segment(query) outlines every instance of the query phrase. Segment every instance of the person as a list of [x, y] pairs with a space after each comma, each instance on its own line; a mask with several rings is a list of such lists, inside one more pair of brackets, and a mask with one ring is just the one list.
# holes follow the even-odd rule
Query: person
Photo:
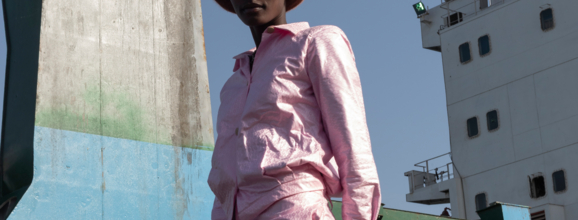
[[220, 95], [221, 104], [218, 112], [217, 125], [218, 136], [215, 147], [208, 182], [216, 198], [212, 212], [212, 219], [236, 220], [267, 219], [334, 219], [328, 201], [332, 197], [342, 197], [342, 219], [359, 219], [376, 220], [381, 203], [379, 182], [369, 137], [359, 76], [350, 43], [342, 30], [334, 26], [323, 26], [311, 27], [305, 22], [286, 24], [286, 12], [298, 6], [303, 0], [215, 0], [219, 5], [229, 12], [236, 13], [243, 23], [250, 28], [256, 47], [235, 57], [234, 73], [223, 86]]

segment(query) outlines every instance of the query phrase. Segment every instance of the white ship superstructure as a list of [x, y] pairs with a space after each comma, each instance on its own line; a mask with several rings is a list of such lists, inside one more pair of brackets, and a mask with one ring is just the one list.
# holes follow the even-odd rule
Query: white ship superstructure
[[420, 18], [423, 48], [441, 52], [443, 63], [451, 146], [451, 154], [416, 164], [420, 168], [406, 173], [410, 184], [410, 192], [407, 196], [407, 201], [425, 204], [451, 203], [454, 218], [480, 219], [475, 211], [485, 207], [491, 202], [498, 201], [530, 206], [533, 220], [578, 220], [578, 9], [578, 0], [451, 0], [429, 9]]

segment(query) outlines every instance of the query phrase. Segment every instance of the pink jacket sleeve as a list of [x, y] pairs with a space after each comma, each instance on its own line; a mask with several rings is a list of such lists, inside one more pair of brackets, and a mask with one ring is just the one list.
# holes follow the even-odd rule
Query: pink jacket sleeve
[[381, 202], [379, 182], [371, 146], [366, 120], [364, 104], [359, 75], [355, 63], [355, 59], [348, 40], [345, 35], [339, 28], [332, 26], [327, 26], [319, 31], [310, 35], [307, 56], [305, 63], [322, 115], [325, 130], [330, 141], [333, 154], [337, 163], [343, 191], [343, 207], [342, 212], [344, 220], [359, 219], [375, 220], [379, 211]]

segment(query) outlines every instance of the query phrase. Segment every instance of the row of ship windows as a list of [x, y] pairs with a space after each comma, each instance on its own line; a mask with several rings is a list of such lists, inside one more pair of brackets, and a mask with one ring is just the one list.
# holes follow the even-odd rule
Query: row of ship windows
[[[486, 114], [487, 126], [488, 131], [494, 131], [498, 129], [499, 127], [498, 114], [497, 110], [492, 110]], [[467, 131], [468, 135], [470, 138], [474, 138], [478, 136], [479, 134], [478, 118], [476, 115], [475, 117], [469, 118], [467, 121]]]
[[[531, 191], [530, 194], [531, 198], [538, 198], [546, 196], [546, 188], [544, 178], [543, 176], [537, 176], [530, 179], [530, 187]], [[565, 192], [566, 188], [565, 170], [561, 170], [553, 173], [552, 175], [554, 192], [559, 193]], [[544, 32], [554, 28], [554, 23], [553, 12], [551, 8], [544, 10], [540, 13], [541, 23], [541, 27]], [[479, 56], [486, 56], [491, 52], [490, 39], [488, 35], [484, 35], [478, 39]], [[499, 129], [498, 115], [497, 111], [494, 110], [487, 113], [486, 116], [488, 131], [493, 131]], [[472, 138], [479, 136], [478, 117], [473, 117], [467, 120], [467, 126], [468, 136]], [[460, 62], [464, 64], [471, 61], [471, 55], [469, 41], [459, 46], [460, 58]], [[479, 193], [475, 197], [476, 210], [481, 210], [487, 207], [487, 193]]]
[[[543, 31], [548, 31], [554, 28], [554, 23], [553, 10], [550, 8], [544, 10], [540, 12], [541, 23], [541, 27]], [[491, 48], [489, 35], [484, 35], [478, 39], [479, 55], [482, 57], [487, 55], [491, 52]], [[470, 48], [470, 44], [471, 43], [467, 42], [460, 45], [459, 48], [460, 62], [463, 64], [469, 63], [472, 59]]]
[[[530, 179], [530, 187], [531, 191], [530, 194], [531, 198], [540, 198], [546, 196], [546, 186], [544, 176], [538, 175]], [[553, 189], [555, 193], [564, 193], [566, 190], [566, 185], [565, 170], [560, 170], [553, 173], [552, 172]], [[480, 193], [475, 196], [475, 200], [476, 210], [481, 210], [487, 208], [488, 204], [487, 195], [486, 193]]]

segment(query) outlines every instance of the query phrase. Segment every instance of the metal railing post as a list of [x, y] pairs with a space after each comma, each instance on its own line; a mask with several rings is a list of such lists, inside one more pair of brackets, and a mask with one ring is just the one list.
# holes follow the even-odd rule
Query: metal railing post
[[[425, 181], [425, 186], [433, 185], [432, 184], [432, 177], [434, 178], [433, 183], [433, 184], [437, 184], [439, 180], [439, 182], [443, 182], [444, 180], [444, 175], [447, 171], [447, 176], [449, 177], [445, 180], [450, 180], [452, 175], [449, 165], [453, 163], [447, 163], [446, 165], [443, 165], [434, 168], [430, 170], [429, 165], [429, 161], [432, 161], [441, 157], [448, 155], [451, 157], [451, 152], [414, 164], [415, 167], [421, 167], [423, 175], [427, 175], [426, 177], [422, 177], [422, 179], [418, 180], [422, 182]], [[412, 184], [412, 185], [410, 189], [412, 190], [416, 190], [415, 176], [416, 176], [415, 172], [420, 172], [418, 171], [411, 171], [412, 173], [410, 184]], [[436, 170], [436, 176], [431, 175], [430, 171], [435, 169]], [[444, 166], [445, 166], [446, 170], [439, 173], [437, 171], [444, 168]], [[425, 166], [420, 164], [424, 164], [425, 162]]]
[[450, 172], [449, 167], [449, 163], [445, 166], [447, 166], [447, 170], [448, 180], [450, 179]]
[[430, 182], [429, 167], [429, 161], [426, 161], [426, 173], [427, 181], [426, 186], [428, 186]]

